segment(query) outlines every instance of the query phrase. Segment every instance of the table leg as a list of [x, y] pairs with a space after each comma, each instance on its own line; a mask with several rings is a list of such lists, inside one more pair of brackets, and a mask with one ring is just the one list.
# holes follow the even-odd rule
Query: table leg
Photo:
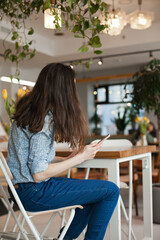
[[128, 240], [131, 240], [132, 228], [132, 190], [133, 174], [134, 174], [133, 171], [133, 165], [132, 160], [130, 160], [129, 165], [129, 207], [128, 220], [129, 218], [128, 225]]
[[[120, 199], [119, 199], [116, 207], [112, 216], [112, 217], [110, 221], [110, 240], [121, 240], [121, 221], [120, 204]], [[108, 162], [108, 180], [113, 182], [117, 185], [119, 186], [120, 183], [119, 178], [119, 163], [117, 159], [114, 160], [116, 161], [110, 160], [106, 160], [111, 162]]]
[[150, 154], [149, 152], [148, 157], [146, 157], [142, 160], [143, 172], [143, 211], [144, 229], [144, 239], [153, 239], [153, 219], [152, 202], [152, 170], [151, 163], [152, 165], [151, 152]]

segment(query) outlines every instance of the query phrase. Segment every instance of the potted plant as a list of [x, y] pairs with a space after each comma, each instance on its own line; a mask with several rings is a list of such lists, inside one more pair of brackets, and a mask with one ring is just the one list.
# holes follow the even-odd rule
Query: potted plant
[[128, 107], [125, 107], [124, 110], [123, 114], [121, 116], [121, 112], [119, 107], [118, 110], [117, 117], [115, 117], [113, 121], [115, 124], [117, 128], [117, 134], [124, 134], [124, 131], [129, 122], [128, 118], [127, 117]]
[[144, 109], [148, 112], [150, 111], [154, 111], [155, 115], [157, 116], [158, 128], [158, 139], [160, 142], [160, 59], [153, 59], [139, 71], [134, 74], [133, 79], [135, 80], [133, 88], [133, 90], [131, 93], [133, 106], [139, 111], [140, 109]]
[[29, 92], [29, 89], [24, 90], [20, 88], [19, 88], [16, 95], [16, 100], [12, 99], [10, 99], [8, 93], [6, 89], [3, 89], [2, 92], [2, 97], [4, 100], [5, 104], [5, 108], [9, 117], [10, 121], [10, 123], [5, 123], [5, 129], [9, 136], [10, 128], [10, 126], [13, 120], [12, 121], [13, 114], [14, 116], [17, 101], [26, 94], [30, 93]]
[[97, 124], [100, 124], [102, 120], [101, 119], [99, 115], [98, 115], [96, 111], [95, 111], [94, 115], [90, 118], [90, 123], [93, 123], [94, 125], [94, 126], [93, 130], [92, 130], [95, 135], [100, 135], [101, 133], [101, 128], [97, 126], [99, 125]]
[[137, 114], [138, 114], [136, 109], [132, 107], [128, 107], [128, 115], [129, 123], [130, 123], [132, 128], [129, 130], [129, 134], [131, 134], [135, 132], [136, 131], [135, 127], [136, 125], [136, 121], [135, 120], [137, 116]]

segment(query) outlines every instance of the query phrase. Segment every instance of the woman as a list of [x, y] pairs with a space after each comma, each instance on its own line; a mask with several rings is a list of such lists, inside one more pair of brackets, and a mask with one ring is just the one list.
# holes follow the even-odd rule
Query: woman
[[147, 134], [146, 135], [148, 144], [150, 145], [158, 143], [157, 142], [157, 132], [154, 124], [152, 123], [154, 122], [149, 122], [148, 126], [147, 127]]
[[[102, 240], [104, 236], [106, 229], [115, 207], [119, 196], [119, 189], [115, 184], [108, 181], [92, 180], [86, 180], [59, 178], [55, 176], [66, 170], [89, 159], [93, 159], [95, 155], [101, 148], [103, 141], [98, 144], [91, 144], [84, 146], [85, 139], [88, 135], [88, 128], [80, 107], [76, 91], [75, 80], [75, 73], [71, 68], [62, 64], [56, 64], [52, 63], [44, 67], [40, 73], [34, 88], [30, 93], [22, 98], [17, 104], [15, 113], [13, 117], [14, 121], [11, 127], [8, 150], [8, 163], [14, 178], [13, 183], [18, 194], [26, 210], [31, 211], [39, 211], [52, 209], [79, 204], [84, 206], [83, 210], [77, 209], [75, 216], [64, 238], [64, 239], [69, 240], [77, 238], [86, 226], [88, 226], [85, 236], [85, 240]], [[54, 140], [58, 142], [68, 142], [75, 151], [67, 158], [61, 158], [55, 157]]]

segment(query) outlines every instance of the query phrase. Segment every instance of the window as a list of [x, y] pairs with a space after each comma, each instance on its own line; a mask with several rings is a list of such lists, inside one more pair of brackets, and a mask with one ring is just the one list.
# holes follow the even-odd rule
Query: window
[[[115, 84], [113, 85], [107, 85], [96, 87], [95, 88], [94, 92], [95, 100], [96, 110], [102, 121], [101, 124], [101, 134], [104, 135], [108, 134], [108, 133], [112, 134], [116, 134], [117, 130], [116, 126], [114, 122], [114, 118], [117, 117], [118, 110], [120, 113], [120, 115], [123, 115], [124, 109], [127, 106], [131, 106], [131, 99], [132, 99], [130, 95], [127, 95], [127, 97], [125, 97], [126, 93], [128, 93], [132, 92], [133, 86], [133, 84], [128, 84], [126, 88], [124, 88], [126, 84]], [[125, 130], [125, 134], [127, 134], [130, 127], [131, 126], [127, 126]]]

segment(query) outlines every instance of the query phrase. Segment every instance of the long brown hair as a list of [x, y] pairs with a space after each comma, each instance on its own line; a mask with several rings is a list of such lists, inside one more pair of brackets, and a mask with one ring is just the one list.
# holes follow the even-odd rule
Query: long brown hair
[[81, 145], [85, 143], [85, 139], [89, 134], [88, 125], [85, 119], [81, 109], [77, 94], [75, 83], [75, 72], [68, 66], [58, 63], [51, 63], [44, 67], [40, 73], [37, 80], [36, 84], [31, 92], [20, 99], [16, 106], [16, 111], [13, 117], [16, 121], [18, 126], [25, 128], [27, 125], [31, 132], [39, 132], [43, 128], [45, 116], [46, 116], [50, 110], [53, 116], [52, 120], [54, 123], [54, 135], [55, 141], [60, 142], [69, 142], [72, 148], [78, 144]]

